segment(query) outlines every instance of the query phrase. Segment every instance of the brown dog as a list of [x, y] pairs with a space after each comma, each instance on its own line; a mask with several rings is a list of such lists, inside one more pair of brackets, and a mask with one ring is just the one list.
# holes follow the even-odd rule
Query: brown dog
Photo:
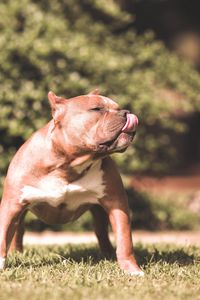
[[108, 236], [108, 222], [110, 221], [116, 240], [116, 254], [119, 265], [122, 269], [133, 275], [144, 275], [134, 259], [127, 199], [119, 173], [109, 155], [115, 152], [123, 152], [133, 139], [138, 122], [137, 117], [125, 110], [120, 110], [118, 105], [110, 99], [100, 95], [95, 91], [87, 95], [66, 99], [57, 96], [50, 91], [48, 95], [52, 111], [53, 118], [46, 126], [34, 133], [28, 141], [23, 144], [14, 157], [9, 167], [0, 208], [0, 268], [3, 270], [10, 243], [18, 250], [22, 251], [23, 219], [26, 211], [30, 210], [42, 220], [49, 224], [64, 223], [75, 220], [87, 210], [90, 210], [94, 218], [94, 226], [101, 250], [106, 256], [111, 256], [114, 252]]

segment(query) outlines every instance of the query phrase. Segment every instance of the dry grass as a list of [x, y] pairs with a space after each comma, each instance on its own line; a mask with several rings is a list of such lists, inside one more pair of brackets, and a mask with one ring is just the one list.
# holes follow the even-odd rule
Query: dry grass
[[153, 245], [143, 246], [138, 244], [136, 247], [136, 254], [139, 261], [145, 271], [145, 276], [141, 278], [132, 277], [125, 274], [119, 269], [116, 262], [104, 260], [100, 255], [96, 247], [92, 245], [66, 246], [54, 246], [26, 247], [24, 254], [12, 254], [9, 258], [7, 269], [0, 274], [0, 295], [1, 300], [8, 299], [50, 300], [65, 299], [111, 299], [115, 300], [122, 299], [140, 299], [149, 300], [153, 299], [172, 300], [200, 299], [200, 272], [199, 249], [196, 247], [179, 247], [172, 245]]

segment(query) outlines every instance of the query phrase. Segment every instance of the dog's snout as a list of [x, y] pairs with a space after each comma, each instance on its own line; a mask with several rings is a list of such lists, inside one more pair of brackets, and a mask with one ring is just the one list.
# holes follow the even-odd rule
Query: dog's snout
[[128, 113], [129, 115], [130, 111], [128, 110], [120, 110], [119, 115], [123, 117], [126, 117]]

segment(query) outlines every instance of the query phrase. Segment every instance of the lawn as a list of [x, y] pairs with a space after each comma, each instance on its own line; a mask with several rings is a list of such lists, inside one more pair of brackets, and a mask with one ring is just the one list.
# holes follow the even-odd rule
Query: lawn
[[137, 244], [135, 250], [138, 260], [145, 271], [145, 276], [141, 278], [132, 277], [122, 273], [115, 262], [106, 260], [101, 257], [98, 250], [95, 245], [63, 246], [52, 246], [26, 247], [24, 254], [10, 254], [8, 262], [7, 269], [0, 273], [0, 299], [30, 299], [38, 300], [77, 299], [112, 299], [116, 300], [120, 299], [148, 299], [146, 300], [157, 299], [167, 300], [176, 299], [191, 299], [195, 300], [200, 299], [200, 267], [199, 248], [193, 246], [183, 247], [172, 245], [145, 245]]

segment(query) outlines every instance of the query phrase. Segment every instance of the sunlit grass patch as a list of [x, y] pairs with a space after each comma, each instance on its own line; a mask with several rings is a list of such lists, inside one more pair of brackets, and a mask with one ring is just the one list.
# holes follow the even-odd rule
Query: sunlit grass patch
[[98, 249], [94, 245], [62, 246], [54, 246], [26, 247], [24, 254], [11, 254], [9, 257], [7, 267], [0, 275], [0, 286], [1, 300], [8, 299], [47, 299], [51, 300], [58, 299], [93, 299], [161, 299], [165, 300], [174, 299], [200, 299], [200, 266], [199, 251], [198, 247], [179, 247], [172, 245], [153, 245], [143, 246], [139, 243], [135, 249], [137, 258], [145, 272], [144, 278], [132, 277], [124, 273], [119, 268], [116, 262], [105, 260], [100, 254]]

